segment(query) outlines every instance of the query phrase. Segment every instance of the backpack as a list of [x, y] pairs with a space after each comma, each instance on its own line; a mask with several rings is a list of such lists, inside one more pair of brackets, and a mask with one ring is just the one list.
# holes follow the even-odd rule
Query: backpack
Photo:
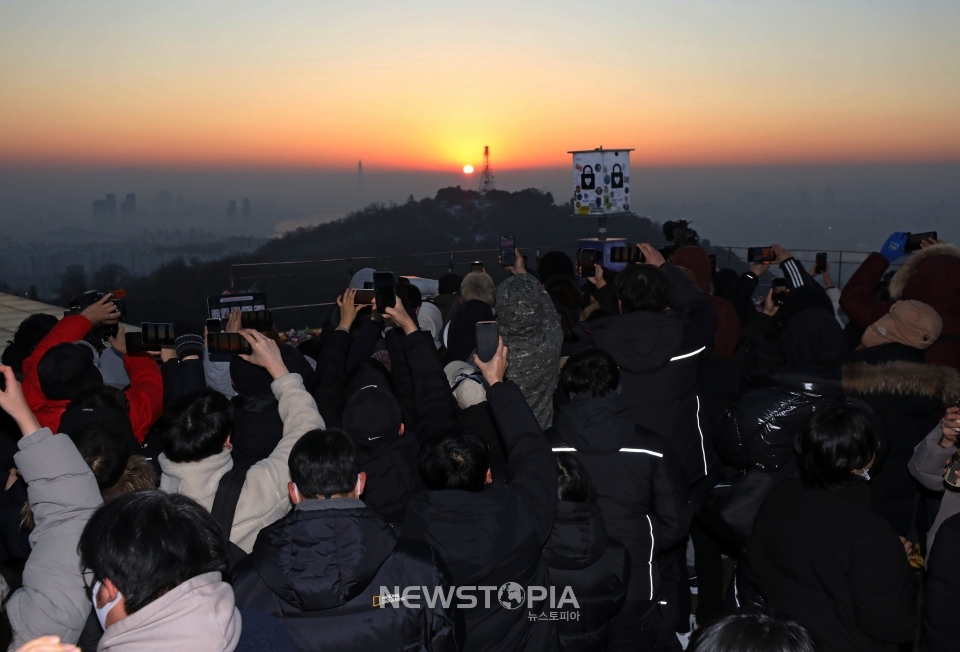
[[238, 502], [249, 468], [248, 466], [235, 467], [222, 476], [219, 483], [211, 510], [212, 515], [219, 525], [226, 541], [232, 562], [237, 563], [248, 554], [230, 540], [230, 535]]

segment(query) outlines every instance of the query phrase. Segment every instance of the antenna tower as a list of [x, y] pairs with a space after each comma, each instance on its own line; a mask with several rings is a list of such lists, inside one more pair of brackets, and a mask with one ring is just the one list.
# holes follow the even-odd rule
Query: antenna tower
[[480, 180], [479, 191], [481, 195], [485, 195], [487, 191], [494, 188], [494, 177], [489, 160], [489, 146], [485, 146], [483, 159], [484, 161], [482, 172], [480, 176]]

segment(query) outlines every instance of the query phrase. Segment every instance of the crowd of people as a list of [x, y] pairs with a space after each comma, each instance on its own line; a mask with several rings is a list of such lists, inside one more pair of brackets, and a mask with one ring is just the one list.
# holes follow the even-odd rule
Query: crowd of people
[[[772, 246], [777, 260], [740, 272], [712, 269], [706, 250], [692, 243], [664, 252], [640, 243], [644, 261], [615, 272], [598, 265], [588, 278], [564, 252], [547, 252], [530, 270], [519, 251], [499, 286], [484, 270], [439, 278], [439, 295], [426, 300], [409, 280], [397, 278], [394, 305], [363, 305], [357, 297], [370, 270], [357, 274], [316, 337], [292, 347], [272, 328], [244, 329], [236, 312], [223, 325], [247, 341], [250, 353], [228, 356], [209, 352], [204, 334], [183, 334], [158, 353], [127, 352], [123, 329], [107, 338], [101, 325], [120, 316], [110, 295], [61, 320], [38, 314], [24, 320], [3, 356], [0, 396], [0, 463], [7, 479], [0, 508], [1, 646], [21, 652], [192, 650], [615, 651], [808, 652], [960, 649], [960, 623], [952, 603], [960, 582], [952, 557], [960, 551], [960, 355], [960, 248], [934, 240], [906, 255], [904, 234], [894, 233], [839, 290], [832, 285], [829, 266], [806, 269], [784, 247]], [[500, 339], [495, 352], [478, 349], [477, 325], [496, 321]], [[764, 275], [784, 277], [787, 293], [759, 292]]]

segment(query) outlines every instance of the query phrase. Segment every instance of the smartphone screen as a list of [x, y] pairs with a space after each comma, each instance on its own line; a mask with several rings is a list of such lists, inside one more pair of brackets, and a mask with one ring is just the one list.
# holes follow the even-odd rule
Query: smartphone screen
[[776, 255], [771, 247], [752, 247], [748, 249], [748, 262], [753, 263], [769, 263], [776, 260]]
[[597, 255], [597, 251], [593, 249], [578, 249], [578, 266], [580, 269], [580, 278], [586, 278], [593, 277], [596, 271], [595, 266]]
[[484, 264], [480, 261], [475, 261], [471, 263], [471, 273], [484, 273]]
[[816, 271], [819, 273], [823, 273], [825, 270], [827, 262], [827, 256], [826, 252], [820, 252], [816, 254]]
[[174, 331], [174, 327], [172, 323], [155, 323], [145, 322], [141, 324], [141, 335], [144, 346], [151, 347], [174, 346], [176, 337]]
[[144, 345], [142, 333], [130, 332], [125, 334], [125, 345], [128, 353], [135, 353], [160, 350], [159, 346], [152, 347]]
[[221, 333], [208, 333], [207, 340], [207, 346], [210, 353], [219, 354], [251, 354], [252, 350], [249, 342], [238, 333]]
[[273, 326], [272, 317], [272, 313], [268, 310], [259, 310], [257, 311], [247, 311], [241, 312], [241, 327], [243, 328], [261, 331], [269, 330]]
[[208, 333], [218, 333], [222, 331], [222, 323], [221, 319], [206, 319], [206, 329]]
[[499, 346], [499, 327], [497, 322], [493, 321], [487, 321], [476, 323], [477, 356], [483, 362], [487, 362], [493, 358]]
[[354, 301], [355, 305], [372, 305], [375, 298], [375, 291], [372, 289], [360, 289], [356, 291], [355, 297]]
[[786, 279], [780, 278], [772, 279], [771, 286], [773, 291], [772, 300], [774, 304], [778, 306], [782, 304], [785, 297], [788, 291]]
[[912, 234], [914, 233], [909, 233], [904, 248], [905, 253], [919, 250], [922, 248], [922, 242], [929, 239], [936, 240], [938, 235], [936, 231], [927, 232]]
[[385, 314], [386, 308], [392, 308], [396, 306], [396, 280], [393, 272], [385, 271], [375, 271], [373, 277], [373, 287], [375, 295], [376, 306], [379, 313]]
[[513, 267], [516, 263], [515, 241], [513, 236], [500, 236], [501, 256], [501, 264], [505, 267]]

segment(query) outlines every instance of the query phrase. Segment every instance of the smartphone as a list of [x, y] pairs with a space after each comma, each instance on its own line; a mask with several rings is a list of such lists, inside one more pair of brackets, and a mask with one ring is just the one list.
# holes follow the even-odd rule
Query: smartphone
[[155, 323], [145, 322], [141, 324], [141, 334], [143, 345], [149, 347], [175, 346], [175, 338], [174, 327], [172, 323]]
[[218, 333], [222, 332], [222, 319], [206, 319], [206, 329], [208, 333]]
[[273, 326], [271, 310], [259, 310], [257, 311], [247, 311], [241, 312], [241, 327], [247, 329], [251, 329], [259, 331], [269, 330]]
[[118, 336], [119, 332], [119, 323], [117, 320], [101, 321], [101, 329], [102, 337], [105, 341]]
[[513, 267], [516, 263], [516, 248], [515, 241], [513, 236], [501, 236], [500, 239], [501, 254], [500, 258], [502, 267]]
[[471, 273], [484, 273], [484, 267], [483, 262], [479, 261], [473, 261], [470, 265], [470, 269]]
[[375, 298], [375, 291], [372, 289], [358, 289], [356, 292], [354, 301], [355, 305], [372, 305]]
[[149, 346], [144, 344], [142, 332], [129, 332], [125, 334], [125, 345], [128, 353], [135, 353], [155, 351], [160, 351], [160, 345]]
[[761, 263], [768, 264], [776, 260], [776, 255], [772, 247], [752, 247], [748, 249], [748, 263]]
[[222, 332], [218, 333], [208, 333], [207, 340], [207, 347], [209, 352], [215, 354], [252, 354], [252, 349], [249, 343], [243, 336], [238, 333], [229, 333]]
[[495, 355], [499, 345], [499, 327], [497, 321], [486, 321], [476, 323], [477, 356], [483, 362], [489, 362]]
[[788, 291], [786, 278], [776, 278], [772, 280], [771, 285], [773, 291], [772, 298], [774, 305], [778, 306], [782, 305], [784, 299]]
[[827, 263], [827, 252], [820, 252], [816, 254], [815, 271], [821, 274], [825, 271]]
[[593, 249], [579, 249], [577, 255], [577, 263], [580, 270], [580, 278], [589, 278], [594, 276], [596, 272], [595, 266], [596, 268], [597, 251]]
[[907, 233], [907, 239], [904, 248], [904, 252], [913, 252], [921, 249], [922, 242], [929, 239], [936, 240], [938, 239], [936, 230], [931, 232], [927, 232], [912, 234], [914, 233]]
[[386, 308], [394, 308], [396, 305], [396, 281], [394, 273], [389, 271], [375, 271], [373, 277], [373, 287], [377, 309], [381, 314], [385, 314]]

